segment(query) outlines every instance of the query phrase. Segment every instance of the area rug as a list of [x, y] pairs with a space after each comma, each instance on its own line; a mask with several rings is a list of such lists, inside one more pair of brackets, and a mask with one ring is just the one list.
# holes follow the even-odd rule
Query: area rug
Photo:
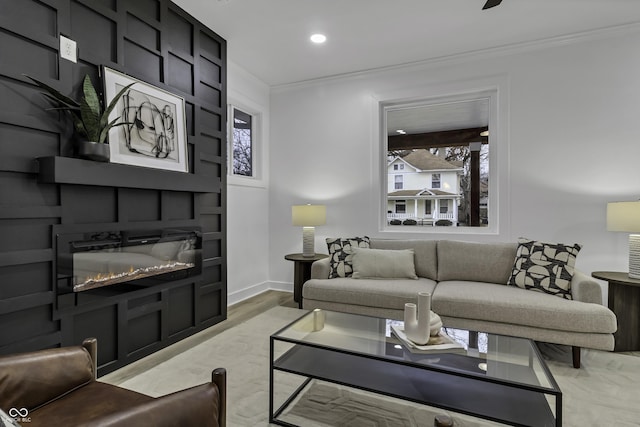
[[[159, 396], [208, 381], [212, 370], [218, 367], [226, 367], [228, 374], [228, 427], [268, 426], [269, 374], [269, 335], [301, 315], [301, 310], [284, 307], [275, 307], [241, 324], [223, 332], [136, 376], [120, 383], [109, 381], [109, 375], [100, 379], [153, 396]], [[623, 354], [583, 349], [581, 370], [572, 368], [569, 347], [543, 345], [541, 348], [550, 368], [563, 393], [563, 425], [570, 427], [601, 426], [632, 427], [640, 424], [640, 354]], [[433, 414], [448, 412], [322, 382], [312, 382], [283, 416], [290, 421], [305, 427], [346, 426], [366, 427], [381, 426], [433, 426]], [[281, 402], [303, 381], [298, 377], [280, 373], [277, 377], [276, 404]], [[449, 412], [459, 427], [491, 426], [496, 424]]]

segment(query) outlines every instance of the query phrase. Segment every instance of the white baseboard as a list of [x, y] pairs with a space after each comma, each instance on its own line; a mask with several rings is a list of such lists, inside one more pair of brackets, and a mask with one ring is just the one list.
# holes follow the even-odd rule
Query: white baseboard
[[247, 287], [241, 290], [228, 294], [227, 299], [227, 305], [230, 306], [252, 297], [269, 290], [275, 290], [289, 292], [293, 292], [293, 284], [286, 282], [275, 282], [267, 281]]

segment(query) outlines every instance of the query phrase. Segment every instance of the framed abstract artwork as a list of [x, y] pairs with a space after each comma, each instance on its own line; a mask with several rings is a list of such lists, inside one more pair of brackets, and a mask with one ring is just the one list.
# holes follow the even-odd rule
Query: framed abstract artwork
[[109, 115], [109, 121], [117, 120], [126, 124], [114, 127], [109, 131], [110, 162], [184, 172], [188, 172], [185, 108], [185, 100], [181, 97], [107, 67], [103, 67], [105, 105], [109, 104], [111, 100], [127, 85], [134, 83], [124, 94]]

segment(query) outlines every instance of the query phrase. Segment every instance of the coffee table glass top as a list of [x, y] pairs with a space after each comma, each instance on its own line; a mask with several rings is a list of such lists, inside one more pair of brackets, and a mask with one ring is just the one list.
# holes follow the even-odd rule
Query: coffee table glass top
[[426, 369], [470, 377], [485, 381], [509, 384], [555, 394], [561, 392], [532, 340], [486, 333], [447, 328], [441, 330], [464, 347], [458, 350], [447, 350], [440, 352], [417, 352], [409, 350], [391, 331], [391, 325], [402, 326], [403, 322], [366, 316], [322, 310], [314, 310], [275, 333], [273, 339], [381, 359], [389, 362], [417, 366]]

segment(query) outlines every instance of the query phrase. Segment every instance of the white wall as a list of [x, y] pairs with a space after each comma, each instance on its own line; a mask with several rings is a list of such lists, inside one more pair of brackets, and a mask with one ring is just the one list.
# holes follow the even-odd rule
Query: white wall
[[[577, 263], [579, 269], [588, 272], [602, 269], [627, 270], [627, 235], [605, 231], [605, 208], [608, 201], [639, 199], [640, 193], [640, 127], [636, 124], [640, 115], [640, 56], [636, 54], [640, 41], [640, 32], [636, 27], [584, 35], [535, 46], [529, 45], [518, 50], [505, 50], [300, 84], [273, 88], [271, 94], [269, 249], [270, 279], [277, 282], [291, 282], [293, 266], [282, 257], [301, 250], [301, 229], [291, 226], [290, 205], [310, 202], [327, 204], [327, 225], [316, 228], [316, 251], [326, 253], [325, 237], [361, 235], [412, 238], [426, 237], [418, 234], [381, 233], [378, 229], [379, 172], [373, 162], [379, 141], [376, 125], [376, 98], [381, 94], [439, 87], [498, 75], [508, 84], [507, 116], [505, 143], [509, 146], [501, 165], [507, 173], [499, 194], [505, 207], [498, 235], [453, 236], [459, 239], [482, 241], [514, 241], [520, 236], [549, 241], [576, 242], [584, 244]], [[445, 234], [426, 238], [448, 238]]]
[[233, 62], [228, 61], [228, 100], [242, 107], [262, 111], [262, 131], [259, 142], [264, 149], [262, 153], [267, 158], [261, 172], [261, 179], [248, 185], [237, 184], [243, 180], [229, 178], [227, 188], [227, 248], [228, 304], [230, 305], [248, 297], [269, 289], [269, 265], [267, 255], [269, 251], [269, 201], [268, 184], [269, 124], [269, 87]]

